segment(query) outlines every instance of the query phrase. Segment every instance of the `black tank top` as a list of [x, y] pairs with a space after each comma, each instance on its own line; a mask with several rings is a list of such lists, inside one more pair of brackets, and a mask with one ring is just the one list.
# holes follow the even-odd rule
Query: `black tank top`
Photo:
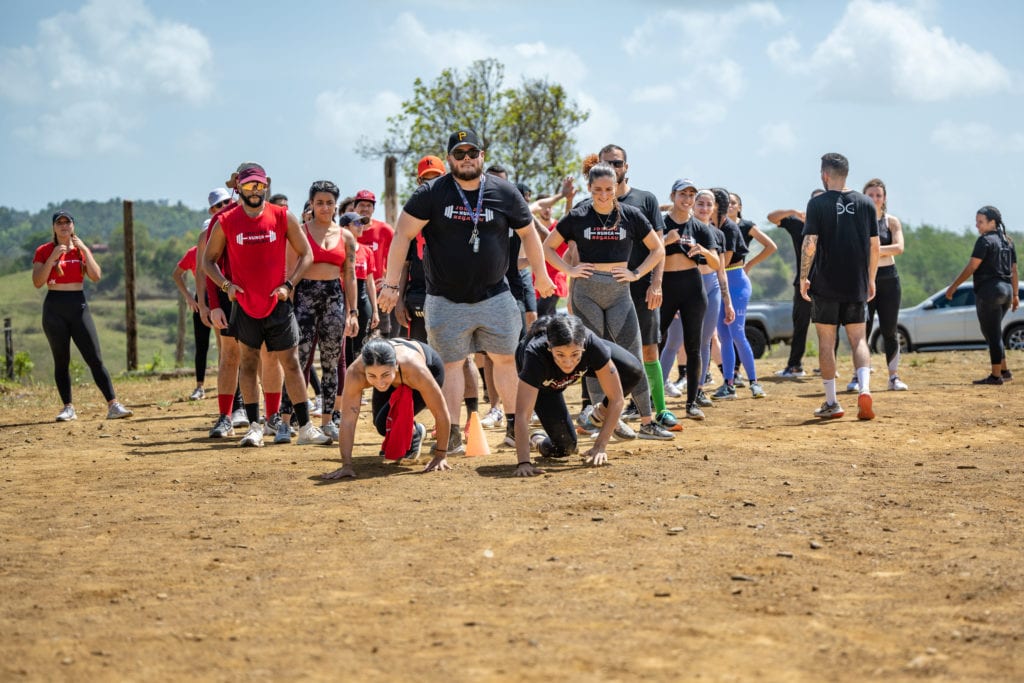
[[884, 214], [877, 220], [879, 241], [880, 245], [885, 246], [891, 245], [893, 242], [892, 234], [890, 230], [886, 214]]

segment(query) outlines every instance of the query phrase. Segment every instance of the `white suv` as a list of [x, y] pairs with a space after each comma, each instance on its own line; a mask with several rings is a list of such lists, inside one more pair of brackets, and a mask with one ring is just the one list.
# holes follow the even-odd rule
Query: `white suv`
[[[902, 352], [913, 351], [928, 347], [985, 347], [985, 342], [980, 330], [975, 310], [973, 283], [965, 283], [958, 288], [952, 300], [946, 300], [944, 289], [929, 297], [916, 306], [899, 310], [898, 330]], [[1008, 311], [1003, 320], [1003, 338], [1006, 349], [1024, 350], [1024, 306], [1013, 312]], [[878, 353], [882, 352], [883, 346], [876, 321], [869, 344], [872, 350]], [[1024, 300], [1024, 288], [1020, 289], [1020, 297]]]

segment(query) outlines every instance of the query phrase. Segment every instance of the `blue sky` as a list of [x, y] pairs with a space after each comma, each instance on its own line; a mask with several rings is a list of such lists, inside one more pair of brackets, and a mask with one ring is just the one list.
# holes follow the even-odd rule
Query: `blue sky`
[[689, 175], [701, 185], [722, 185], [744, 196], [745, 215], [763, 224], [768, 210], [803, 206], [818, 181], [818, 159], [826, 151], [841, 151], [851, 159], [851, 187], [877, 175], [888, 184], [890, 211], [912, 225], [924, 222], [957, 230], [973, 224], [975, 209], [989, 203], [1001, 208], [1011, 230], [1024, 228], [1024, 96], [1024, 53], [1018, 46], [1024, 3], [938, 0], [819, 2], [546, 2], [486, 3], [464, 0], [349, 2], [248, 3], [232, 7], [191, 0], [158, 4], [150, 0], [16, 1], [5, 3], [0, 40], [0, 205], [35, 211], [60, 199], [167, 199], [205, 208], [205, 195], [244, 159], [263, 162], [279, 190], [301, 200], [313, 179], [333, 179], [344, 191], [383, 190], [382, 163], [360, 159], [352, 149], [361, 136], [379, 137], [418, 77], [431, 81], [444, 67], [464, 67], [477, 58], [496, 57], [506, 65], [506, 84], [528, 75], [561, 82], [592, 117], [578, 132], [581, 153], [614, 141], [628, 151], [632, 184], [666, 198], [673, 179]]

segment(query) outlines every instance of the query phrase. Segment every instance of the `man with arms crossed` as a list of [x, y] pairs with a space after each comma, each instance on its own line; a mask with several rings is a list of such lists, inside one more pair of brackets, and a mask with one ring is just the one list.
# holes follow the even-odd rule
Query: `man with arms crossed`
[[835, 346], [838, 324], [845, 326], [859, 383], [858, 418], [866, 421], [875, 417], [870, 390], [870, 354], [866, 338], [866, 303], [875, 296], [875, 278], [879, 255], [879, 242], [873, 202], [864, 195], [845, 187], [849, 169], [848, 160], [841, 154], [829, 153], [822, 156], [821, 177], [826, 191], [810, 200], [807, 205], [801, 257], [800, 278], [801, 296], [812, 304], [811, 319], [815, 323], [819, 344], [819, 359], [826, 400], [814, 415], [823, 418], [837, 418], [845, 414], [836, 397], [836, 367]]
[[[460, 128], [448, 140], [448, 165], [451, 173], [421, 185], [404, 206], [388, 256], [388, 266], [378, 305], [385, 314], [394, 308], [399, 288], [398, 282], [411, 241], [422, 231], [426, 245], [423, 259], [428, 292], [424, 308], [429, 344], [439, 353], [445, 365], [443, 392], [452, 418], [448, 446], [448, 454], [464, 453], [459, 425], [460, 404], [464, 394], [465, 379], [460, 366], [474, 350], [486, 351], [494, 364], [495, 382], [504, 407], [514, 407], [517, 378], [514, 356], [522, 324], [519, 310], [505, 277], [509, 262], [510, 228], [521, 237], [528, 260], [537, 276], [536, 289], [545, 297], [553, 291], [553, 284], [546, 273], [541, 243], [533, 227], [533, 217], [525, 200], [514, 185], [494, 176], [483, 176], [484, 146], [474, 131]], [[507, 415], [506, 434], [514, 434], [514, 415]], [[445, 435], [437, 434], [440, 443]]]

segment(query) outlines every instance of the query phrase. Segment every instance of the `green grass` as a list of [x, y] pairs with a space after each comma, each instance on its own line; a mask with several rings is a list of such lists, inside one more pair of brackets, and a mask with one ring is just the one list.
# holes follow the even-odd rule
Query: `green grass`
[[[0, 304], [0, 318], [12, 318], [14, 352], [28, 351], [35, 366], [31, 379], [36, 382], [52, 382], [53, 365], [51, 352], [41, 326], [42, 306], [47, 288], [35, 289], [32, 284], [30, 270], [0, 276], [0, 290], [3, 294]], [[176, 292], [167, 292], [167, 298], [138, 301], [136, 306], [138, 321], [138, 364], [140, 370], [146, 369], [156, 357], [162, 359], [156, 370], [173, 369], [177, 328], [177, 305]], [[115, 376], [122, 374], [127, 368], [124, 299], [97, 299], [88, 283], [86, 294], [99, 338], [103, 359], [110, 373]], [[91, 384], [91, 376], [76, 348], [72, 345], [73, 379]], [[191, 365], [193, 349], [190, 314], [187, 319], [185, 365]], [[215, 346], [212, 342], [208, 367], [215, 368]]]

